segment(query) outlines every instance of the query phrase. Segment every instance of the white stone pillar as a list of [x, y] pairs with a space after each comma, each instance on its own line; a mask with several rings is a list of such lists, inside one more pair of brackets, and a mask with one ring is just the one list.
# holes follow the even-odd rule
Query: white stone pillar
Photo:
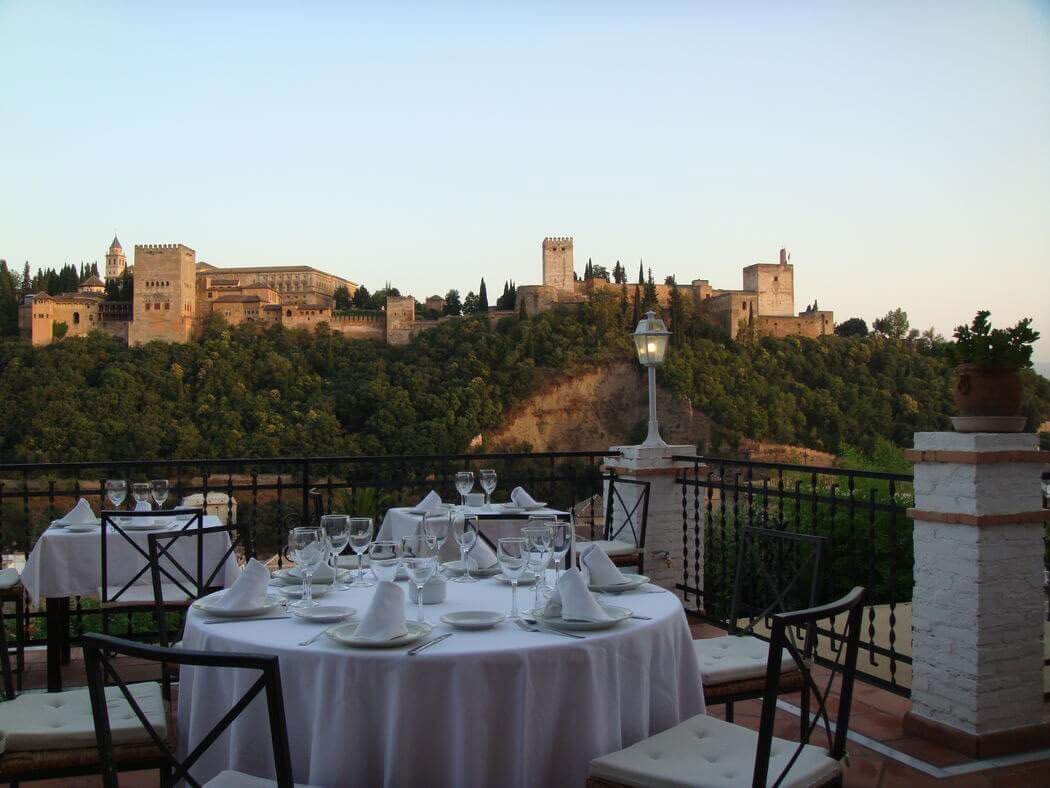
[[1041, 508], [1040, 474], [1048, 453], [1039, 451], [1035, 434], [952, 433], [917, 433], [909, 458], [915, 462], [915, 508], [908, 512], [914, 523], [913, 661], [912, 708], [904, 720], [905, 731], [928, 738], [976, 757], [988, 757], [1050, 745], [1050, 727], [1043, 723], [1044, 527], [1047, 511]]
[[[682, 467], [692, 467], [690, 463], [671, 461], [672, 456], [696, 456], [696, 448], [690, 445], [673, 445], [662, 447], [624, 446], [610, 447], [615, 451], [621, 451], [621, 456], [607, 459], [603, 468], [615, 473], [618, 478], [650, 482], [650, 492], [645, 549], [645, 574], [651, 578], [653, 583], [672, 590], [682, 579], [682, 521], [681, 494], [675, 483], [676, 475]], [[625, 485], [619, 489], [629, 508], [632, 502], [633, 486]], [[608, 510], [608, 484], [603, 493], [603, 512]]]

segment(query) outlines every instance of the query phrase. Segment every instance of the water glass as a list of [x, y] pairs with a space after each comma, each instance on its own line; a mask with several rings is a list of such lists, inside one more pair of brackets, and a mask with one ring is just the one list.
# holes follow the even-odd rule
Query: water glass
[[553, 529], [547, 524], [530, 525], [522, 529], [522, 536], [526, 541], [529, 560], [528, 571], [536, 575], [536, 581], [534, 585], [534, 608], [538, 609], [540, 605], [540, 597], [545, 585], [546, 570], [552, 557], [552, 551]]
[[371, 543], [373, 531], [373, 522], [371, 518], [365, 517], [350, 517], [348, 521], [348, 535], [349, 543], [353, 551], [357, 556], [357, 570], [356, 577], [350, 585], [357, 588], [368, 587], [375, 585], [374, 581], [363, 573], [363, 556]]
[[491, 503], [491, 494], [496, 489], [497, 483], [497, 472], [493, 469], [481, 469], [479, 472], [479, 478], [481, 486], [486, 496], [486, 504]]
[[517, 586], [528, 565], [527, 543], [525, 538], [499, 538], [497, 549], [497, 556], [503, 576], [510, 581], [512, 589], [512, 603], [509, 618], [514, 619], [520, 618], [516, 597]]
[[137, 482], [132, 484], [132, 493], [134, 500], [138, 503], [148, 502], [151, 492], [149, 483], [144, 482]]
[[404, 537], [402, 541], [402, 562], [416, 588], [417, 596], [417, 622], [424, 623], [423, 608], [423, 587], [429, 582], [436, 572], [438, 561], [438, 549], [436, 540], [424, 534]]
[[349, 541], [349, 517], [341, 514], [330, 514], [321, 516], [320, 525], [325, 537], [334, 574], [333, 583], [338, 576], [338, 567], [337, 558], [346, 547]]
[[379, 581], [394, 581], [401, 565], [402, 553], [401, 543], [392, 541], [379, 540], [372, 543], [369, 549], [370, 566]]
[[291, 606], [298, 607], [310, 607], [318, 605], [312, 597], [312, 576], [324, 562], [327, 549], [323, 533], [320, 528], [306, 527], [298, 527], [291, 530], [289, 534], [289, 553], [303, 575], [303, 590], [302, 599]]
[[552, 554], [555, 565], [555, 587], [560, 577], [561, 564], [566, 555], [570, 550], [573, 540], [573, 524], [570, 522], [556, 521], [551, 523], [552, 533]]
[[111, 504], [115, 509], [119, 509], [126, 497], [127, 493], [127, 484], [125, 480], [106, 480], [105, 485], [106, 495]]
[[455, 485], [457, 490], [461, 496], [461, 505], [465, 506], [465, 495], [473, 490], [474, 482], [474, 474], [470, 471], [462, 471], [455, 474]]
[[478, 519], [476, 515], [465, 515], [454, 518], [452, 529], [454, 538], [459, 546], [461, 559], [461, 567], [462, 573], [451, 581], [461, 583], [478, 582], [470, 573], [466, 555], [474, 548], [478, 538]]
[[155, 479], [150, 482], [150, 488], [152, 497], [157, 504], [158, 509], [162, 509], [163, 505], [167, 498], [169, 493], [169, 482], [165, 479]]

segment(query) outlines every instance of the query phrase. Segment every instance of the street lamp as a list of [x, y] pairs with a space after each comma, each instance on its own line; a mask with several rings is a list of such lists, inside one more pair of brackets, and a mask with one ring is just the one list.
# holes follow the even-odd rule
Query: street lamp
[[655, 367], [663, 363], [670, 335], [663, 321], [655, 316], [655, 312], [648, 311], [637, 327], [633, 334], [640, 363], [648, 369], [649, 414], [648, 433], [645, 441], [641, 445], [647, 447], [664, 447], [668, 445], [660, 438], [656, 412]]

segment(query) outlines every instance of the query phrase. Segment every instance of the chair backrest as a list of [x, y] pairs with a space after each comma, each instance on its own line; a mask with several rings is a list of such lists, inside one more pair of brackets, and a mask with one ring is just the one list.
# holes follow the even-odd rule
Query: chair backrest
[[[793, 612], [774, 614], [772, 627], [753, 781], [753, 786], [764, 788], [769, 784], [769, 765], [782, 664], [783, 651], [787, 650], [802, 673], [803, 682], [799, 745], [772, 784], [775, 788], [783, 783], [817, 725], [822, 722], [827, 739], [830, 757], [840, 761], [844, 756], [850, 716], [863, 606], [866, 590], [858, 586], [836, 602]], [[818, 686], [811, 671], [812, 662], [803, 655], [814, 651], [815, 646], [807, 641], [815, 639], [817, 631], [832, 633], [841, 640], [839, 646], [828, 650], [836, 655], [834, 661], [824, 663], [830, 673], [823, 689]], [[829, 695], [836, 677], [840, 679], [838, 709], [833, 732], [828, 708]], [[805, 631], [807, 642], [801, 652], [791, 631]], [[845, 616], [845, 625], [840, 632], [835, 629], [835, 618]], [[826, 629], [817, 625], [823, 621], [828, 622]], [[815, 700], [815, 709], [811, 703], [811, 698]]]
[[[222, 588], [220, 581], [228, 559], [234, 554], [238, 546], [245, 547], [241, 529], [236, 524], [170, 532], [152, 533], [148, 535], [148, 548], [154, 604], [154, 613], [162, 647], [172, 642], [168, 635], [164, 593], [165, 585], [185, 598], [196, 600]], [[216, 556], [214, 562], [205, 559], [210, 557], [206, 548], [206, 541], [220, 539], [220, 535], [229, 536], [229, 544], [221, 552], [212, 550], [211, 555]], [[180, 543], [193, 539], [192, 566], [188, 567], [175, 548]]]
[[[200, 788], [200, 783], [189, 774], [194, 764], [261, 692], [265, 692], [277, 784], [283, 788], [293, 787], [292, 770], [278, 658], [274, 656], [238, 653], [218, 653], [165, 648], [141, 644], [105, 635], [89, 634], [84, 636], [84, 657], [102, 775], [106, 788], [119, 788], [105, 692], [107, 682], [117, 687], [172, 770], [169, 784], [174, 785], [184, 780], [188, 785]], [[188, 742], [185, 757], [179, 758], [180, 749], [172, 749], [151, 724], [120, 675], [116, 658], [121, 655], [159, 663], [209, 669], [258, 671], [261, 675], [231, 707], [218, 723], [197, 742]]]
[[321, 517], [329, 513], [324, 499], [324, 495], [322, 491], [316, 488], [312, 488], [308, 491], [310, 524], [315, 527], [319, 527], [321, 522]]
[[651, 482], [620, 478], [615, 475], [606, 475], [602, 478], [607, 484], [607, 496], [603, 539], [624, 541], [628, 536], [637, 548], [645, 548], [645, 543]]
[[[125, 529], [124, 518], [129, 518], [133, 521], [159, 516], [154, 512], [149, 511], [131, 512], [102, 510], [101, 515], [100, 554], [101, 559], [100, 576], [100, 597], [102, 603], [119, 602], [151, 569], [152, 564], [147, 546], [135, 540], [131, 532]], [[122, 585], [110, 585], [111, 576], [110, 559], [113, 553], [113, 545], [109, 544], [110, 533], [119, 536], [129, 547], [133, 555], [136, 553], [142, 557], [144, 564]], [[167, 509], [162, 516], [184, 515], [188, 518], [177, 531], [168, 531], [168, 535], [202, 529], [204, 509]], [[163, 569], [163, 573], [170, 577], [170, 573]]]
[[[770, 626], [770, 615], [815, 606], [821, 561], [826, 541], [825, 537], [749, 526], [744, 526], [741, 531], [736, 563], [732, 600], [729, 612], [729, 634], [752, 633], [756, 625]], [[740, 620], [746, 617], [749, 622], [741, 627]]]

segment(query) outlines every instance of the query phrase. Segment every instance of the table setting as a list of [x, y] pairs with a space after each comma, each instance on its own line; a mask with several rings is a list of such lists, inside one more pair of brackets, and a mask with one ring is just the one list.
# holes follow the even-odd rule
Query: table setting
[[[538, 533], [500, 539], [496, 547], [498, 574], [445, 585], [441, 601], [428, 602], [416, 592], [441, 573], [439, 540], [422, 530], [398, 541], [378, 538], [368, 546], [365, 572], [375, 585], [354, 585], [335, 573], [339, 552], [325, 534], [331, 529], [340, 545], [342, 522], [289, 535], [290, 553], [300, 571], [300, 593], [281, 593], [290, 586], [251, 564], [225, 594], [234, 608], [217, 614], [215, 604], [195, 605], [188, 614], [183, 640], [185, 648], [277, 654], [280, 661], [296, 781], [328, 785], [582, 785], [590, 759], [703, 711], [703, 698], [684, 612], [677, 596], [649, 584], [617, 583], [598, 559], [581, 569], [551, 570], [553, 535], [549, 526], [531, 526]], [[248, 685], [205, 668], [185, 668], [180, 679], [180, 734], [185, 742], [217, 720]], [[198, 765], [202, 777], [230, 768], [266, 775], [271, 767], [264, 714], [239, 720]], [[337, 607], [338, 618], [313, 620], [294, 611]], [[597, 596], [588, 586], [597, 577], [600, 587], [623, 587], [612, 597]], [[333, 571], [329, 583], [316, 583], [323, 566]], [[275, 612], [268, 607], [271, 593], [281, 598]], [[328, 586], [316, 600], [307, 589]], [[533, 583], [524, 591], [517, 586], [531, 574]], [[328, 747], [334, 741], [353, 743], [351, 747]], [[237, 615], [237, 608], [254, 610], [254, 615]]]

